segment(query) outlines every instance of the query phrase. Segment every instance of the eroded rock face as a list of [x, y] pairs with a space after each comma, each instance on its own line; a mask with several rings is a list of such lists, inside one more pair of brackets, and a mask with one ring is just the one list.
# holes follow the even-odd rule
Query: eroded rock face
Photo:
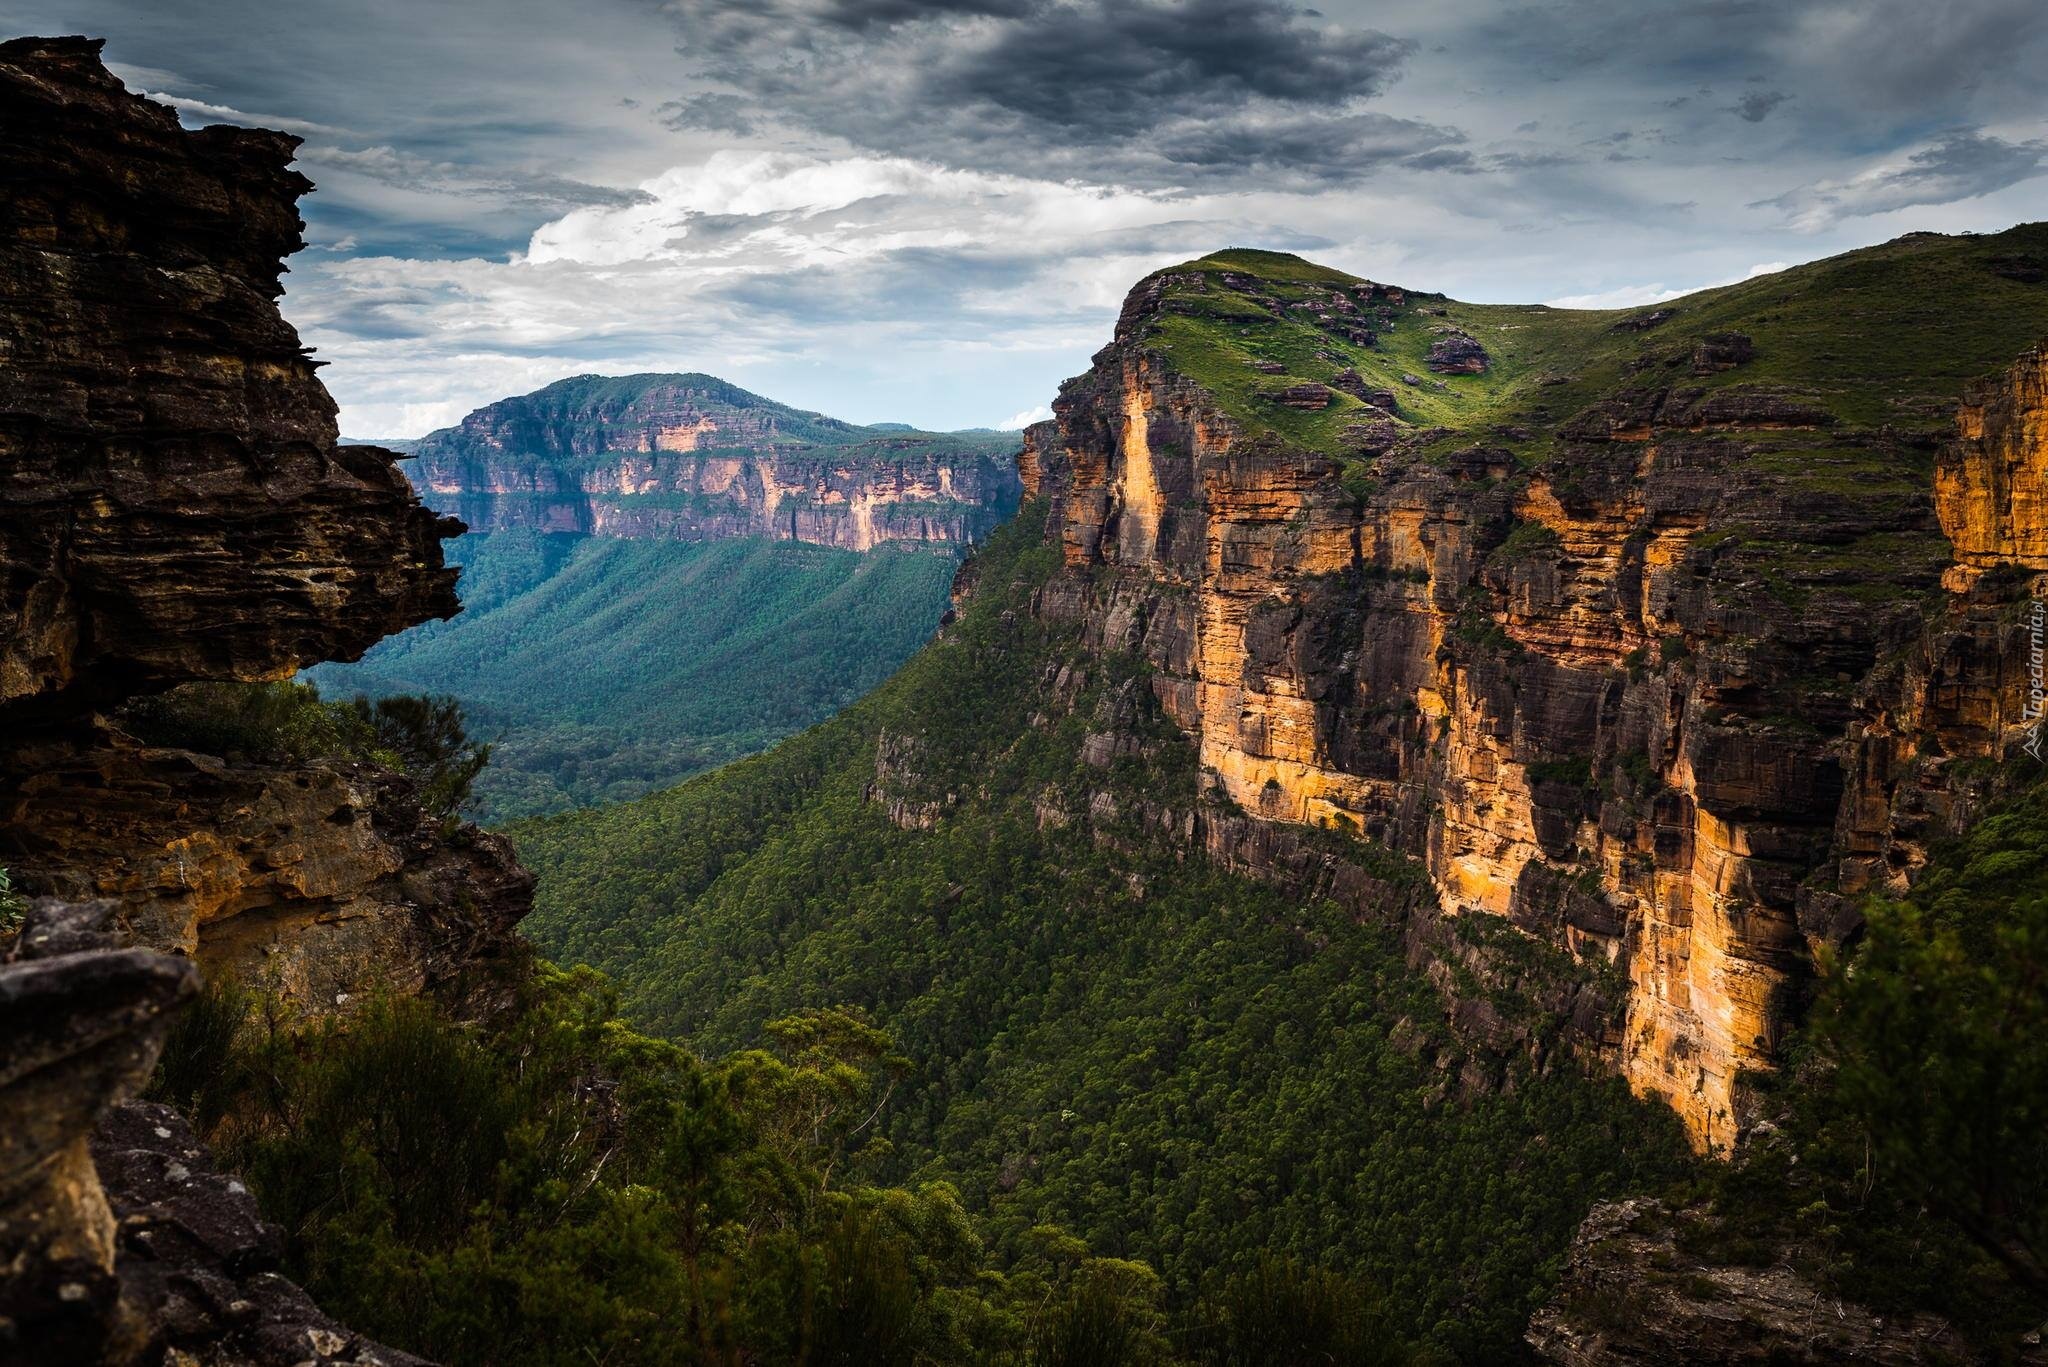
[[979, 540], [1014, 511], [1019, 489], [1010, 453], [923, 434], [895, 435], [788, 409], [705, 376], [635, 376], [610, 381], [586, 376], [478, 409], [456, 426], [422, 440], [415, 449], [411, 475], [427, 502], [479, 531], [522, 529], [623, 538], [692, 541], [761, 537], [864, 551], [887, 544], [960, 548]]
[[46, 900], [32, 908], [0, 973], [0, 1361], [58, 1364], [127, 1361], [149, 1336], [148, 1323], [122, 1299], [116, 1270], [116, 1227], [88, 1148], [88, 1135], [104, 1113], [142, 1087], [153, 1069], [174, 1010], [197, 991], [198, 974], [189, 962], [139, 949], [116, 949], [111, 905], [73, 906]]
[[1960, 409], [1956, 439], [1943, 448], [1936, 467], [1936, 496], [1943, 527], [1955, 546], [1957, 563], [1950, 576], [1950, 586], [1961, 590], [1988, 570], [2012, 564], [2036, 571], [2048, 571], [2048, 343], [2019, 358], [2004, 376], [1971, 386]]
[[0, 1362], [55, 1367], [161, 1362], [267, 1367], [349, 1363], [409, 1367], [420, 1360], [368, 1341], [328, 1319], [279, 1272], [284, 1243], [242, 1182], [215, 1169], [185, 1121], [168, 1107], [132, 1100], [152, 1070], [175, 1009], [197, 989], [199, 974], [187, 959], [122, 947], [113, 903], [66, 904], [52, 899], [35, 904], [0, 975]]
[[1533, 1318], [1527, 1338], [1542, 1360], [1565, 1367], [1620, 1367], [1624, 1364], [1810, 1365], [1857, 1364], [1898, 1367], [1978, 1360], [1950, 1325], [1930, 1315], [1887, 1317], [1829, 1295], [1783, 1261], [1754, 1267], [1721, 1264], [1687, 1253], [1679, 1237], [1689, 1225], [1706, 1218], [1698, 1211], [1671, 1211], [1655, 1200], [1633, 1200], [1596, 1206], [1575, 1237], [1568, 1272], [1558, 1294]]
[[444, 982], [509, 950], [514, 925], [530, 909], [533, 880], [500, 837], [428, 816], [407, 779], [374, 766], [337, 760], [298, 766], [227, 760], [187, 751], [147, 747], [103, 725], [19, 747], [0, 747], [0, 861], [34, 891], [74, 899], [104, 899], [114, 908], [124, 942], [193, 957], [208, 971], [264, 988], [308, 1010], [330, 1010], [377, 988], [408, 994]]
[[131, 1101], [112, 1107], [92, 1135], [91, 1150], [119, 1231], [117, 1265], [123, 1298], [139, 1322], [151, 1327], [147, 1352], [167, 1362], [253, 1367], [427, 1367], [421, 1359], [371, 1341], [330, 1319], [279, 1271], [284, 1247], [281, 1232], [266, 1220], [242, 1182], [218, 1170], [183, 1118], [163, 1105]]
[[295, 201], [310, 183], [289, 169], [295, 138], [226, 126], [187, 133], [171, 110], [128, 93], [99, 63], [97, 41], [26, 39], [0, 44], [0, 330], [8, 339], [0, 376], [0, 718], [68, 710], [193, 678], [278, 678], [323, 659], [354, 658], [386, 634], [457, 609], [453, 571], [442, 568], [439, 539], [452, 528], [418, 504], [388, 452], [338, 445], [334, 409], [294, 331], [276, 310], [282, 257], [302, 245]]
[[[1911, 432], [1844, 430], [1814, 396], [1758, 385], [1640, 387], [1556, 422], [1556, 457], [1524, 476], [1484, 447], [1430, 462], [1376, 441], [1371, 491], [1354, 501], [1329, 459], [1247, 431], [1144, 343], [1156, 292], [1140, 287], [1092, 370], [1063, 388], [1053, 420], [1030, 430], [1020, 467], [1027, 490], [1050, 499], [1048, 528], [1069, 566], [1039, 610], [1083, 625], [1090, 644], [1144, 655], [1162, 708], [1195, 740], [1208, 780], [1238, 814], [1196, 813], [1197, 839], [1233, 867], [1332, 881], [1284, 839], [1247, 832], [1277, 823], [1346, 829], [1422, 862], [1433, 897], [1389, 899], [1363, 879], [1354, 906], [1404, 923], [1414, 958], [1493, 1047], [1594, 1056], [1674, 1107], [1701, 1148], [1729, 1148], [1749, 1120], [1743, 1072], [1772, 1067], [1816, 944], [1854, 934], [1854, 893], [1910, 876], [1930, 839], [1962, 828], [1975, 792], [1960, 763], [2016, 742], [2024, 705], [2026, 642], [2013, 614], [2014, 581], [1943, 597], [1940, 530], [1991, 563], [2028, 566], [2025, 536], [1982, 522], [2013, 502], [1945, 493], [1939, 523], [1931, 490], [1817, 496], [1760, 470], [1760, 451], [1880, 450], [1890, 464], [1928, 458]], [[1952, 466], [1989, 491], [2044, 466], [2039, 353], [1966, 404]], [[1621, 999], [1520, 974], [1449, 928], [1471, 914], [1500, 919], [1574, 958], [1619, 970]], [[1521, 1025], [1497, 1020], [1458, 983], [1516, 978], [1546, 1009]], [[1858, 596], [1859, 560], [1808, 547], [1878, 546], [1897, 600]], [[1769, 548], [1800, 545], [1788, 568]]]
[[330, 1010], [372, 985], [420, 991], [514, 947], [510, 929], [529, 904], [530, 880], [497, 840], [425, 819], [406, 780], [362, 764], [263, 765], [142, 746], [95, 715], [110, 703], [191, 680], [271, 680], [323, 659], [353, 658], [383, 636], [458, 607], [438, 539], [460, 528], [422, 507], [386, 451], [337, 445], [333, 404], [276, 305], [281, 256], [300, 246], [291, 137], [232, 128], [184, 132], [172, 111], [125, 92], [86, 39], [22, 39], [0, 51], [0, 557], [0, 860], [17, 888], [45, 894], [0, 965], [0, 1363], [406, 1363], [330, 1323], [275, 1273], [275, 1245], [238, 1182], [201, 1171], [197, 1146], [167, 1112], [119, 1108], [149, 1077], [173, 1010], [197, 988], [199, 965], [272, 987], [311, 1010]]
[[422, 497], [479, 531], [518, 529], [636, 539], [700, 541], [755, 537], [866, 551], [885, 545], [965, 547], [979, 540], [1015, 510], [1016, 487], [1009, 460], [992, 456], [868, 458], [824, 457], [816, 453], [748, 456], [613, 452], [569, 470], [540, 465], [519, 457], [450, 461], [428, 451], [416, 459]]
[[0, 44], [0, 171], [15, 189], [0, 225], [0, 308], [13, 341], [0, 364], [0, 718], [0, 863], [30, 893], [114, 901], [126, 940], [260, 977], [316, 1006], [378, 980], [413, 989], [501, 942], [524, 908], [531, 881], [493, 838], [470, 834], [453, 843], [422, 817], [403, 780], [360, 766], [268, 767], [148, 748], [83, 716], [87, 708], [182, 681], [272, 679], [323, 659], [352, 657], [384, 635], [458, 608], [438, 537], [460, 528], [423, 508], [386, 451], [337, 445], [333, 404], [276, 305], [282, 255], [300, 246], [295, 200], [309, 183], [287, 168], [295, 139], [230, 127], [184, 132], [172, 111], [127, 93], [99, 64], [97, 42], [67, 39]]

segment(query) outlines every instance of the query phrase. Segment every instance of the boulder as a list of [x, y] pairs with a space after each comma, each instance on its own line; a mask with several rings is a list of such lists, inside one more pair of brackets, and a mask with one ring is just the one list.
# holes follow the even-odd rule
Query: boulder
[[1262, 398], [1285, 407], [1306, 411], [1318, 411], [1328, 408], [1334, 400], [1333, 392], [1325, 385], [1311, 382], [1292, 386], [1276, 391], [1268, 391], [1261, 394]]
[[1647, 313], [1635, 315], [1612, 324], [1611, 331], [1628, 333], [1648, 331], [1660, 326], [1677, 315], [1678, 310], [1671, 308], [1660, 308]]
[[1481, 374], [1487, 370], [1491, 359], [1477, 340], [1462, 332], [1454, 332], [1432, 344], [1427, 361], [1428, 368], [1440, 374]]
[[1690, 368], [1694, 374], [1703, 375], [1728, 370], [1747, 363], [1754, 358], [1754, 346], [1751, 338], [1742, 333], [1728, 332], [1705, 335], [1695, 343], [1690, 360]]

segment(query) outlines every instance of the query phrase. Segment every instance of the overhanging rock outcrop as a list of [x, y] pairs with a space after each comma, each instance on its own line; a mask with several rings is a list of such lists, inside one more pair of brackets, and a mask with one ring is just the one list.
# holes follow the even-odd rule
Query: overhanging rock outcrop
[[339, 445], [334, 407], [294, 329], [277, 312], [283, 257], [302, 246], [296, 201], [311, 183], [289, 167], [297, 138], [231, 126], [184, 131], [174, 111], [131, 94], [99, 63], [97, 40], [24, 39], [0, 45], [0, 332], [9, 340], [0, 361], [0, 722], [62, 713], [190, 679], [277, 678], [318, 660], [355, 657], [385, 635], [459, 608], [438, 544], [453, 526], [420, 506], [388, 451]]
[[502, 841], [426, 813], [405, 777], [359, 762], [213, 755], [145, 745], [107, 718], [117, 703], [189, 683], [278, 681], [320, 660], [353, 658], [386, 635], [460, 607], [438, 542], [461, 527], [421, 506], [388, 451], [338, 444], [334, 404], [277, 304], [282, 258], [301, 246], [296, 200], [310, 184], [290, 168], [295, 138], [239, 128], [182, 129], [174, 112], [130, 93], [100, 64], [98, 41], [62, 37], [0, 43], [0, 869], [37, 901], [24, 918], [0, 905], [0, 1363], [403, 1364], [413, 1361], [334, 1325], [278, 1273], [281, 1245], [238, 1180], [215, 1171], [176, 1115], [137, 1103], [174, 1014], [207, 970], [251, 979], [306, 1011], [333, 1010], [369, 987], [419, 992], [518, 950], [512, 927], [530, 904], [531, 880]]

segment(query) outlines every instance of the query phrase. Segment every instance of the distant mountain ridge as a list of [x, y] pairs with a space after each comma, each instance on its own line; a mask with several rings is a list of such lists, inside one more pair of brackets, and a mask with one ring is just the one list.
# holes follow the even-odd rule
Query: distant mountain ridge
[[520, 529], [651, 540], [704, 541], [759, 537], [863, 551], [885, 544], [955, 547], [975, 543], [1014, 511], [1021, 489], [1013, 458], [1021, 437], [1004, 432], [924, 433], [895, 424], [865, 427], [775, 402], [710, 375], [689, 373], [573, 377], [484, 407], [413, 444], [409, 471], [425, 502], [481, 531]]
[[402, 466], [430, 507], [462, 518], [471, 532], [447, 544], [449, 561], [462, 566], [462, 613], [382, 642], [357, 664], [320, 666], [308, 675], [328, 693], [430, 693], [456, 696], [497, 750], [477, 790], [487, 822], [635, 796], [752, 752], [829, 716], [883, 681], [928, 637], [946, 608], [956, 555], [1013, 515], [1020, 496], [1017, 432], [925, 433], [895, 423], [866, 427], [779, 403], [705, 374], [650, 374], [619, 377], [578, 376], [479, 408], [460, 423], [406, 444]]

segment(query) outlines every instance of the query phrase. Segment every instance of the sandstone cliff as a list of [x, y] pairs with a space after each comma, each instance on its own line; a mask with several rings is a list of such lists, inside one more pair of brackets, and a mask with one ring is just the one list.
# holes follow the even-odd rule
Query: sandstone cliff
[[[1226, 863], [1329, 887], [1333, 856], [1288, 831], [1330, 827], [1419, 862], [1430, 895], [1395, 896], [1375, 878], [1338, 878], [1362, 913], [1402, 920], [1416, 961], [1445, 987], [1454, 1015], [1490, 1046], [1593, 1057], [1675, 1108], [1700, 1147], [1727, 1149], [1748, 1123], [1743, 1074], [1772, 1067], [1817, 945], [1855, 934], [1854, 893], [1911, 877], [1931, 839], [1965, 821], [1990, 760], [2025, 737], [2026, 642], [2013, 608], [2037, 559], [2043, 411], [2037, 340], [2048, 304], [1983, 264], [1998, 251], [2039, 250], [2040, 228], [1977, 241], [1919, 237], [1628, 318], [1438, 301], [1267, 253], [1226, 253], [1154, 276], [1132, 292], [1111, 343], [1030, 433], [1020, 464], [1028, 493], [1045, 496], [1068, 567], [1039, 610], [1084, 624], [1092, 642], [1146, 657], [1161, 706], [1196, 742], [1214, 799], [1188, 829]], [[1872, 301], [1859, 325], [1881, 330], [1931, 281], [1954, 291], [1955, 323], [1911, 339], [1944, 364], [1827, 350], [1823, 298]], [[1488, 365], [1433, 383], [1416, 377], [1449, 329], [1483, 343]], [[1543, 1008], [1513, 1021], [1497, 1007], [1505, 985]], [[1309, 383], [1325, 391], [1313, 407], [1289, 397]]]
[[170, 1017], [205, 971], [255, 979], [307, 1010], [330, 1010], [374, 985], [414, 991], [507, 952], [532, 884], [501, 841], [428, 818], [406, 779], [362, 763], [269, 761], [147, 746], [106, 718], [111, 704], [188, 682], [279, 680], [320, 659], [355, 658], [384, 635], [458, 609], [438, 541], [461, 527], [422, 508], [386, 450], [338, 443], [332, 403], [277, 306], [281, 257], [301, 246], [295, 201], [309, 184], [289, 169], [295, 139], [231, 127], [185, 132], [172, 111], [130, 94], [100, 65], [98, 41], [25, 39], [0, 46], [0, 313], [9, 341], [0, 356], [0, 857], [15, 888], [44, 899], [0, 926], [0, 1361], [406, 1362], [328, 1322], [276, 1272], [278, 1245], [239, 1182], [212, 1172], [176, 1117], [122, 1104], [148, 1077]]
[[1545, 1361], [1568, 1367], [1618, 1367], [1622, 1364], [1866, 1364], [1893, 1367], [1972, 1361], [1974, 1356], [1954, 1329], [1931, 1315], [1883, 1316], [1828, 1294], [1783, 1261], [1736, 1267], [1699, 1257], [1683, 1245], [1706, 1216], [1695, 1210], [1671, 1211], [1655, 1200], [1631, 1200], [1597, 1207], [1575, 1240], [1566, 1281], [1557, 1298], [1534, 1316], [1527, 1340]]
[[288, 167], [296, 139], [226, 126], [185, 133], [172, 110], [129, 96], [82, 44], [24, 40], [7, 46], [0, 89], [0, 163], [6, 167], [6, 211], [0, 218], [0, 324], [10, 341], [0, 372], [0, 570], [0, 712], [10, 717], [117, 697], [191, 677], [275, 677], [310, 659], [352, 658], [396, 628], [457, 610], [453, 572], [441, 567], [437, 541], [450, 529], [418, 505], [385, 451], [338, 444], [334, 408], [292, 328], [277, 314], [282, 258], [301, 243], [295, 201], [311, 184]]
[[970, 544], [1011, 515], [1018, 497], [1013, 438], [997, 434], [939, 435], [864, 428], [783, 406], [702, 374], [578, 377], [477, 410], [455, 427], [425, 437], [412, 450], [412, 475], [428, 505], [457, 515], [478, 532], [519, 528], [610, 537], [688, 541], [762, 537], [865, 551], [886, 544], [955, 548]]

